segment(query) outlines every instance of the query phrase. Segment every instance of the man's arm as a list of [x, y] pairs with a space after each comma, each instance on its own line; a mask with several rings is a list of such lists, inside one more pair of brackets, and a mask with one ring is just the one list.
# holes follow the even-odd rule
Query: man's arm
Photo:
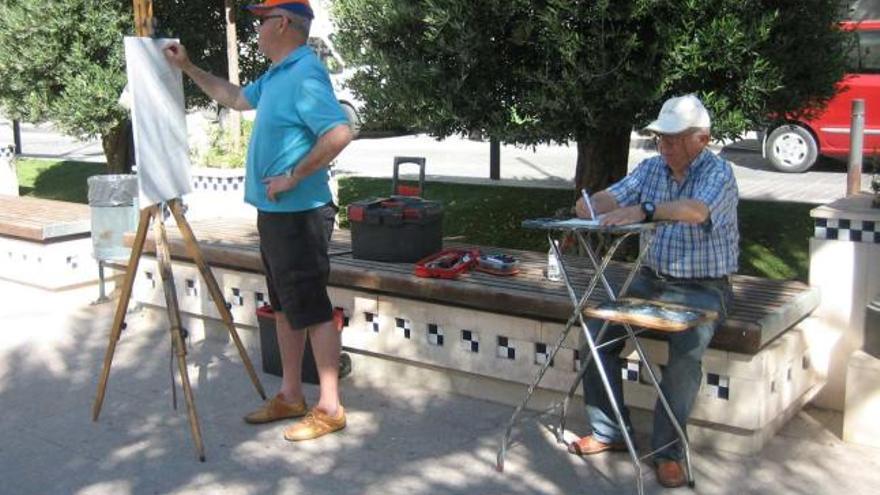
[[[655, 204], [654, 220], [664, 220], [695, 224], [701, 224], [709, 218], [709, 209], [703, 201], [687, 199]], [[602, 223], [606, 225], [621, 225], [641, 222], [645, 220], [645, 215], [640, 204], [626, 207], [614, 209], [603, 217]]]
[[267, 196], [271, 201], [275, 201], [278, 194], [295, 188], [299, 182], [325, 166], [337, 156], [352, 140], [352, 134], [348, 124], [340, 124], [321, 136], [312, 149], [298, 164], [291, 175], [270, 177], [263, 180], [266, 187]]
[[241, 88], [194, 65], [189, 58], [185, 48], [179, 43], [171, 42], [162, 49], [167, 60], [185, 73], [210, 97], [222, 105], [240, 111], [253, 109], [251, 105], [244, 96]]

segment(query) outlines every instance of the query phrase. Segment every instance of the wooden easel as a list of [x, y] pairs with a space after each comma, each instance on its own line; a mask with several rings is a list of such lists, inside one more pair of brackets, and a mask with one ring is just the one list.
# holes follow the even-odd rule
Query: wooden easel
[[[171, 257], [164, 222], [164, 207], [168, 208], [176, 221], [188, 253], [197, 265], [220, 315], [236, 346], [251, 380], [260, 395], [265, 401], [267, 397], [235, 328], [232, 317], [218, 284], [205, 260], [192, 230], [184, 215], [180, 199], [176, 198], [165, 203], [152, 205], [141, 211], [137, 230], [115, 315], [92, 413], [92, 421], [97, 421], [103, 403], [111, 365], [117, 343], [125, 325], [124, 320], [151, 219], [153, 223], [157, 258], [170, 325], [173, 352], [177, 358], [178, 370], [188, 410], [188, 417], [199, 460], [205, 462], [204, 446], [186, 365], [186, 347], [171, 263]], [[136, 33], [140, 36], [152, 36], [152, 0], [134, 0]]]

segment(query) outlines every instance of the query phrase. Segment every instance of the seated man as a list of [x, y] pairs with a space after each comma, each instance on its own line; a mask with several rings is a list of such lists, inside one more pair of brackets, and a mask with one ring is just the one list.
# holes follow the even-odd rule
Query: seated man
[[[702, 381], [702, 357], [718, 325], [727, 313], [732, 294], [728, 276], [737, 270], [739, 237], [737, 223], [738, 188], [730, 164], [705, 148], [710, 140], [710, 116], [700, 100], [691, 94], [666, 100], [658, 118], [645, 129], [656, 134], [660, 155], [645, 160], [628, 176], [592, 197], [593, 208], [603, 224], [613, 225], [657, 221], [670, 221], [658, 228], [643, 267], [631, 285], [628, 295], [716, 311], [720, 319], [669, 336], [669, 359], [662, 376], [661, 388], [680, 424], [684, 428]], [[591, 455], [610, 450], [626, 450], [625, 443], [595, 364], [591, 364], [586, 372], [583, 385], [587, 413], [593, 432], [569, 444], [569, 451], [578, 455]], [[681, 486], [686, 482], [681, 462], [683, 452], [680, 444], [660, 448], [678, 438], [659, 401], [655, 406], [652, 439], [655, 467], [659, 483], [667, 487]], [[627, 426], [631, 430], [629, 415], [622, 396], [621, 353], [624, 342], [600, 349], [600, 358]], [[578, 216], [588, 218], [590, 213], [581, 199], [576, 206]], [[593, 320], [588, 324], [595, 339], [602, 322]], [[606, 336], [619, 335], [618, 329], [611, 327]]]

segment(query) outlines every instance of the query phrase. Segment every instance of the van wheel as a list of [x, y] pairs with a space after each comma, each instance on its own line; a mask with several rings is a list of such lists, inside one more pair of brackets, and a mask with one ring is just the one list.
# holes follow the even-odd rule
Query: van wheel
[[782, 172], [793, 173], [803, 172], [811, 168], [818, 158], [818, 148], [815, 138], [807, 129], [795, 124], [785, 124], [774, 129], [768, 136], [765, 147], [765, 154], [775, 169]]
[[362, 124], [361, 118], [356, 109], [350, 104], [346, 102], [340, 102], [343, 110], [344, 111], [349, 122], [353, 137], [358, 137]]

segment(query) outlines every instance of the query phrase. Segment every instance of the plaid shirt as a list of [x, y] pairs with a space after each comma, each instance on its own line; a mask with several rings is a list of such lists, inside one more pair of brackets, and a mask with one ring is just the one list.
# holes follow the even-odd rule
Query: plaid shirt
[[709, 208], [709, 217], [703, 224], [690, 224], [679, 222], [665, 224], [658, 228], [650, 251], [645, 258], [645, 264], [661, 274], [679, 278], [717, 278], [734, 272], [738, 269], [739, 241], [737, 212], [738, 192], [736, 181], [729, 163], [708, 150], [704, 150], [694, 160], [686, 172], [684, 181], [680, 184], [674, 180], [672, 173], [661, 156], [652, 157], [641, 162], [633, 172], [607, 189], [621, 207], [636, 205], [649, 200], [656, 204], [685, 199], [699, 200]]

